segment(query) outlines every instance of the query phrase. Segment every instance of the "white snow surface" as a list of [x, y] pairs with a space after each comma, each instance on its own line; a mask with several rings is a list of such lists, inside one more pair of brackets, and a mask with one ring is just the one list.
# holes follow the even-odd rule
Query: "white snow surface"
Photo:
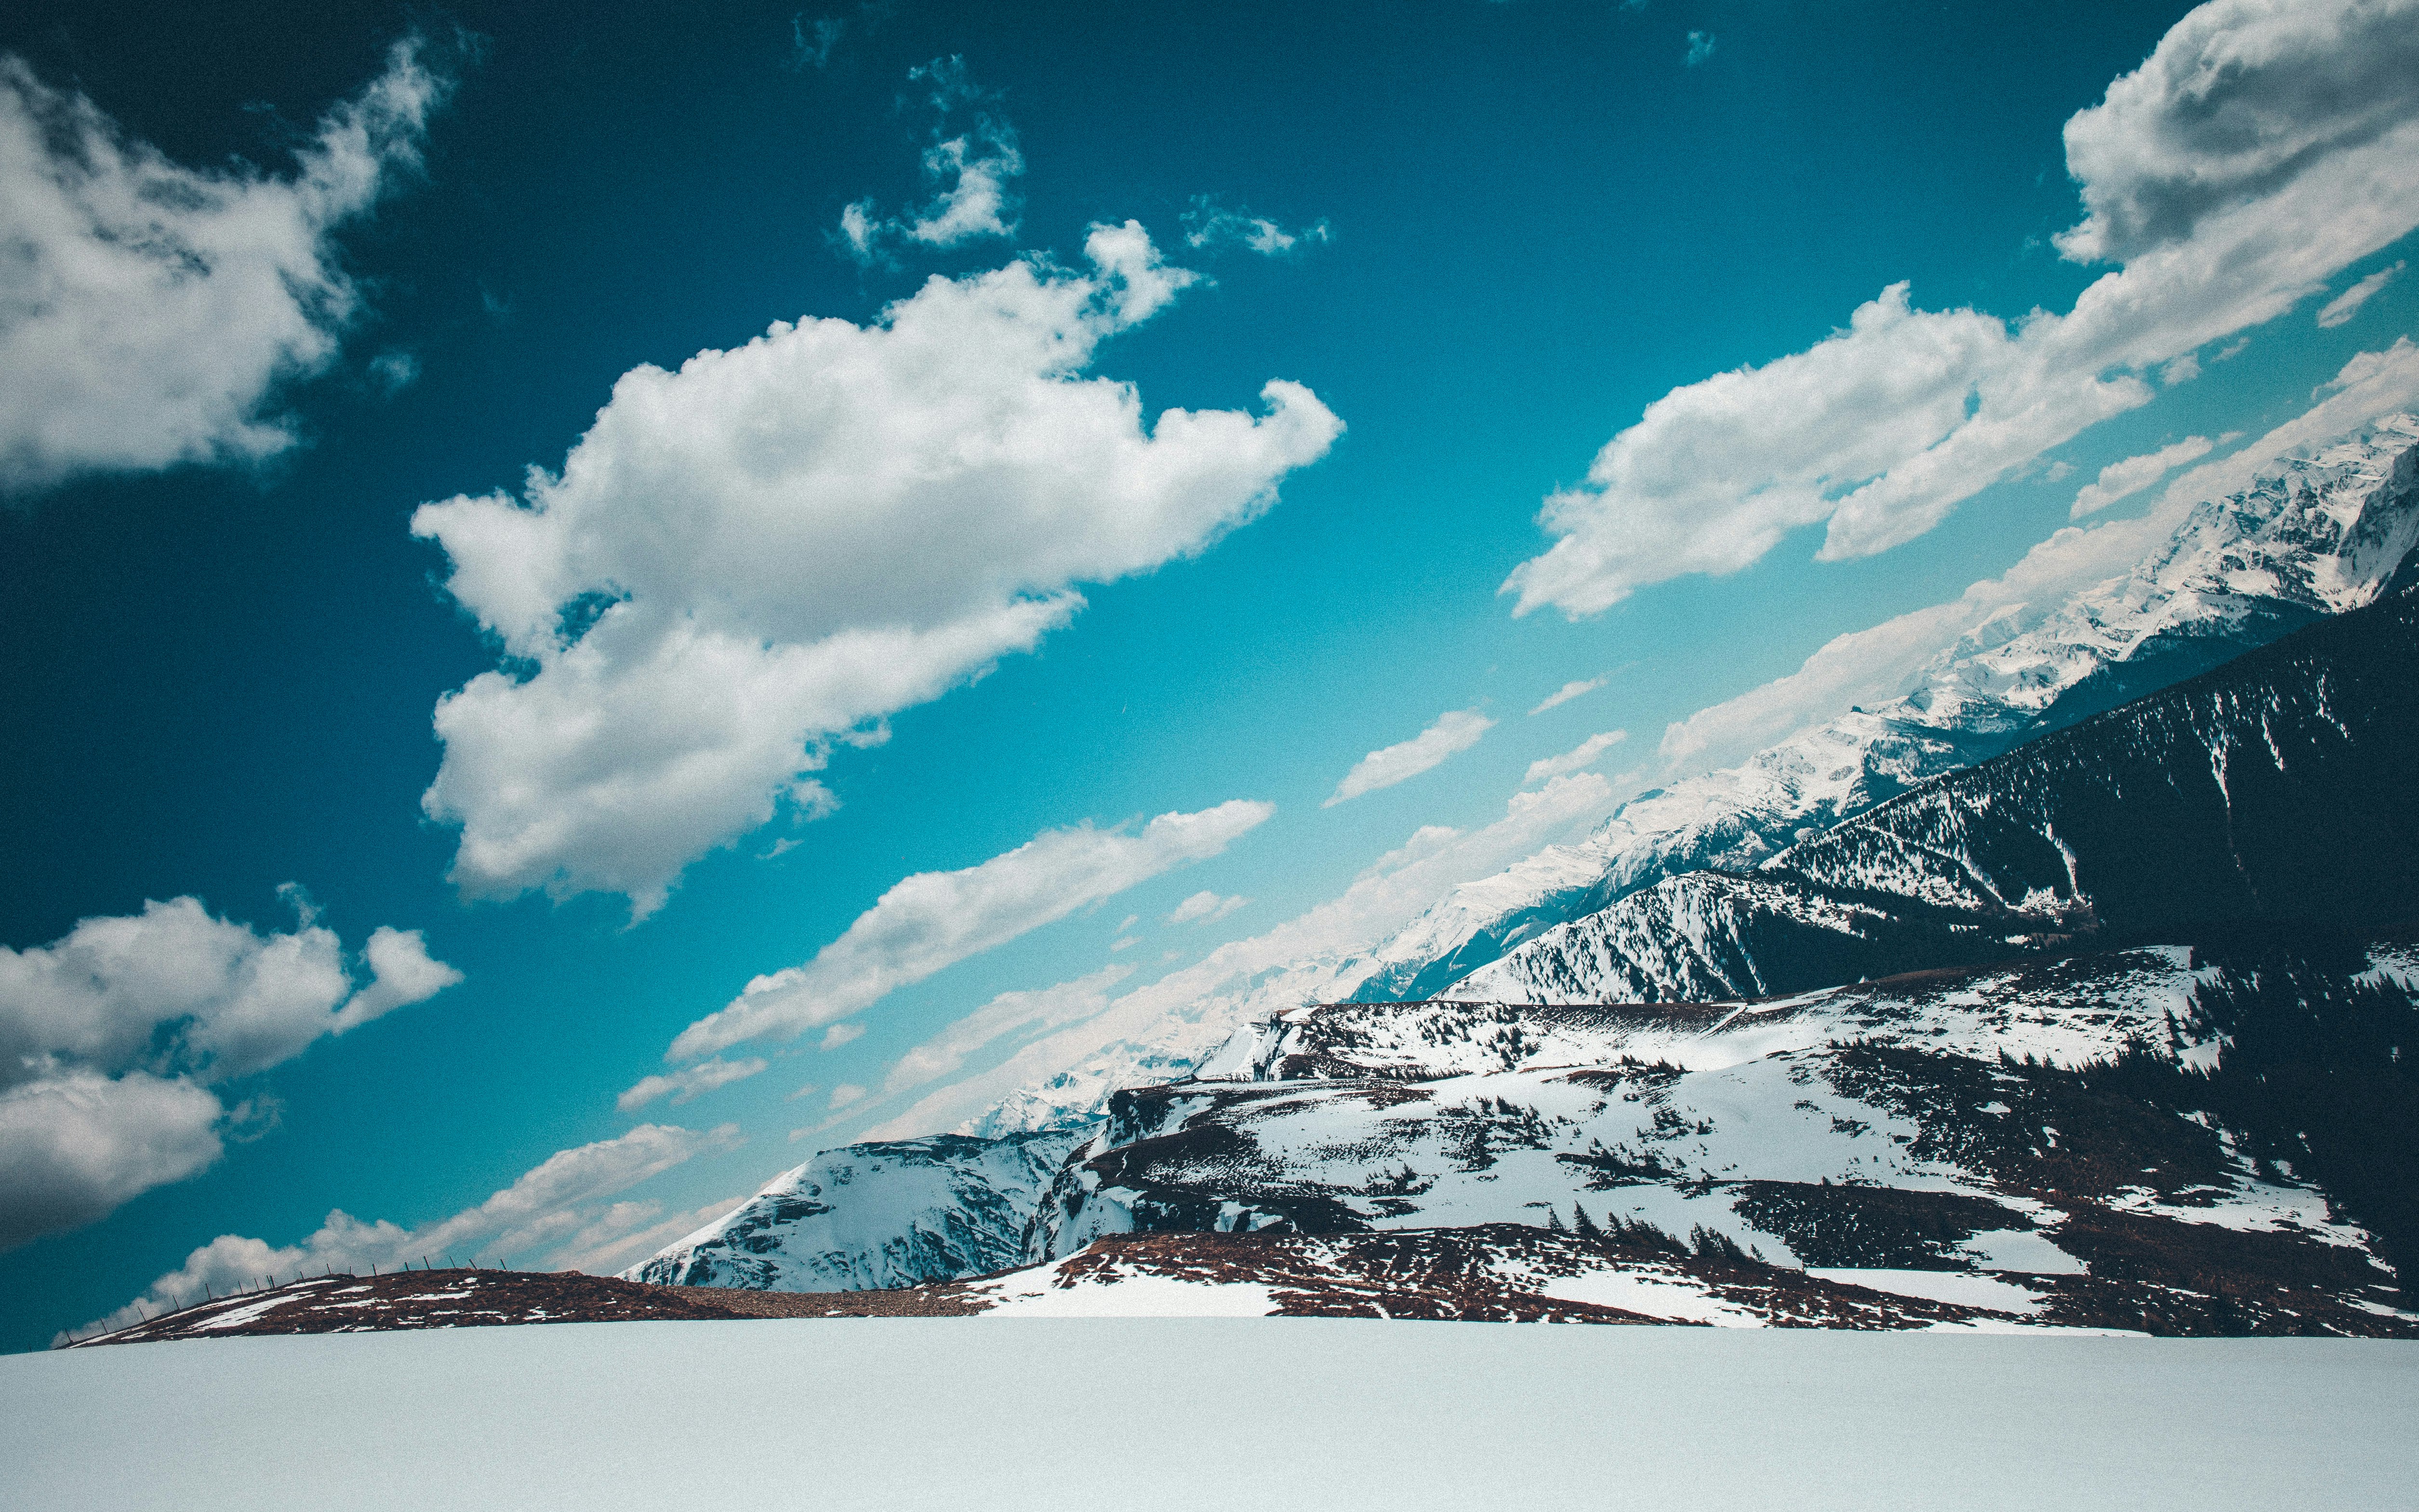
[[2017, 1285], [1993, 1277], [1961, 1272], [1873, 1268], [1810, 1268], [1807, 1273], [1825, 1279], [1904, 1296], [2022, 1315], [2038, 1311], [2041, 1296]]
[[[2206, 1041], [2169, 1042], [2193, 1018], [2193, 990], [2211, 975], [2194, 968], [2186, 947], [2154, 946], [2067, 962], [2030, 964], [1978, 973], [1947, 988], [1896, 981], [1843, 986], [1773, 999], [1660, 1008], [1629, 1013], [1579, 1013], [1559, 1021], [1520, 1005], [1459, 997], [1425, 1003], [1318, 1011], [1329, 1020], [1347, 1015], [1359, 1041], [1349, 1057], [1361, 1070], [1405, 1078], [1474, 1074], [1520, 1069], [1607, 1065], [1624, 1057], [1700, 1071], [1733, 1066], [1784, 1050], [1803, 1050], [1845, 1041], [1917, 1044], [1928, 1050], [1985, 1059], [2029, 1055], [2066, 1069], [2109, 1058], [2134, 1041], [2172, 1049], [2187, 1066], [2213, 1064], [2219, 1046]], [[1312, 1011], [1298, 1010], [1242, 1031], [1197, 1073], [1200, 1080], [1258, 1080], [1301, 1040]]]
[[1278, 1306], [1268, 1285], [1245, 1282], [1210, 1282], [1148, 1274], [1070, 1275], [1066, 1260], [1033, 1267], [972, 1288], [973, 1294], [989, 1301], [985, 1317], [1035, 1318], [1256, 1318], [1271, 1316]]
[[[1328, 1192], [1375, 1229], [1467, 1227], [1493, 1223], [1574, 1222], [1579, 1206], [1595, 1220], [1642, 1221], [1681, 1236], [1701, 1226], [1783, 1265], [1801, 1260], [1783, 1240], [1755, 1227], [1734, 1208], [1736, 1180], [1864, 1185], [1996, 1196], [1995, 1185], [1976, 1172], [1912, 1151], [1921, 1128], [1888, 1109], [1842, 1092], [1829, 1080], [1826, 1052], [1789, 1051], [1620, 1088], [1603, 1088], [1554, 1068], [1450, 1078], [1391, 1093], [1362, 1084], [1294, 1082], [1240, 1116], [1265, 1166], [1284, 1171], [1289, 1187]], [[2165, 1201], [2145, 1187], [2108, 1206], [2125, 1211], [2252, 1231], [2298, 1230], [2327, 1242], [2365, 1249], [2366, 1234], [2330, 1218], [2323, 1195], [2304, 1187], [2263, 1180], [2239, 1160], [2223, 1189], [2200, 1193], [2191, 1205]], [[1123, 1188], [1097, 1187], [1071, 1221], [1043, 1210], [1050, 1254], [1070, 1257], [1098, 1238], [1135, 1227]], [[1589, 1193], [1579, 1188], [1594, 1161], [1662, 1171], [1661, 1178]], [[1220, 1227], [1248, 1230], [1264, 1220], [1242, 1209], [1221, 1219]]]
[[1890, 1512], [1939, 1508], [2219, 1512], [2294, 1506], [2400, 1507], [2419, 1475], [2419, 1344], [2303, 1339], [2165, 1340], [2045, 1335], [1206, 1319], [1019, 1319], [625, 1323], [221, 1340], [0, 1356], [0, 1504], [57, 1512], [172, 1506], [182, 1512], [723, 1512], [737, 1506], [875, 1506], [890, 1509], [1230, 1508], [1242, 1483], [1254, 1505], [1329, 1511], [1523, 1506]]
[[1603, 1305], [1676, 1322], [1743, 1328], [1762, 1328], [1769, 1325], [1764, 1316], [1714, 1296], [1684, 1275], [1632, 1266], [1551, 1279], [1538, 1288], [1541, 1295], [1558, 1300]]

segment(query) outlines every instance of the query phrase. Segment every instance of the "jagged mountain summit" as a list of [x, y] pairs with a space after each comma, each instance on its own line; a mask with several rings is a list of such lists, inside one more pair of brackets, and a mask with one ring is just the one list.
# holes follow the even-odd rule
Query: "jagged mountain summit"
[[[1441, 1057], [1457, 1021], [1425, 999], [1504, 999], [1493, 1039], [1518, 1046], [1576, 1031], [1539, 1004], [1739, 999], [1933, 967], [1978, 968], [2011, 956], [2079, 959], [2116, 945], [2193, 946], [2225, 920], [2305, 917], [2272, 903], [2300, 892], [2382, 928], [2409, 910], [2414, 814], [2401, 775], [2419, 753], [2419, 613], [2396, 598], [2215, 673], [2193, 674], [2386, 594], [2419, 534], [2419, 419], [2399, 416], [2289, 462], [2241, 496], [2203, 505], [2143, 564], [2061, 605], [2008, 613], [1934, 661], [1904, 698], [1820, 725], [1737, 767], [1640, 796], [1579, 845], [1556, 847], [1452, 895], [1378, 949], [1295, 963], [1205, 1000], [1013, 1099], [955, 1139], [864, 1144], [816, 1157], [724, 1220], [626, 1273], [636, 1278], [773, 1287], [900, 1285], [1056, 1256], [1117, 1227], [1536, 1223], [1622, 1165], [1632, 1221], [1693, 1225], [1814, 1266], [1849, 1250], [1807, 1248], [1693, 1190], [1713, 1181], [1782, 1183], [1749, 1207], [1775, 1214], [1825, 1183], [1959, 1192], [2017, 1212], [2008, 1232], [2056, 1227], [2025, 1203], [2092, 1203], [2090, 1224], [2208, 1223], [2206, 1214], [2136, 1212], [2139, 1181], [2070, 1190], [2004, 1167], [1883, 1161], [1863, 1132], [1887, 1126], [1912, 1149], [1973, 1138], [1921, 1085], [1992, 1095], [1992, 1037], [1957, 1041], [1940, 995], [1897, 1030], [1902, 1063], [1868, 1067], [1838, 1047], [1843, 1019], [1774, 1060], [1696, 1062], [1765, 1017], [1762, 1009], [1716, 1032], [1696, 1008], [1647, 1009], [1660, 1049], [1589, 1030], [1545, 1070], [1532, 1056], [1488, 1069]], [[2308, 1230], [2368, 1268], [2369, 1240], [2329, 1216], [2328, 1197], [2164, 1091], [2166, 1103], [2134, 1119], [2194, 1146], [2198, 1196], [2144, 1186], [2168, 1208], [2242, 1203], [2243, 1223]], [[1439, 1036], [1403, 1070], [1341, 1063], [1298, 1093], [1205, 1089], [1307, 1004], [1358, 997], [1353, 1023], [1376, 1025], [1415, 986], [1391, 1033]], [[1776, 1148], [1833, 1154], [1677, 1166], [1620, 1122], [1661, 1094], [1622, 1057], [1728, 1078], [1688, 1122], [1799, 1132]], [[2098, 1009], [2102, 1030], [2051, 1069], [2078, 1078], [2107, 1057], [2153, 1054], [2166, 1075], [2207, 1071], [2181, 1025], [2199, 1022], [2186, 958], [2119, 956], [2128, 982], [2165, 981], [2155, 1020]], [[1468, 1162], [1501, 1140], [1538, 1152], [1552, 1179], [1504, 1209], [1502, 1173]], [[1405, 1119], [1431, 1126], [1387, 1169], [1321, 1175], [1315, 1150], [1387, 1147]], [[1999, 1252], [1890, 1249], [1884, 1269], [1977, 1264]], [[1805, 1114], [1801, 1076], [1858, 1103], [1845, 1113]], [[2037, 974], [2006, 1010], [2012, 1024], [2053, 1012]], [[1436, 1085], [1480, 1074], [1515, 1079], [1479, 1092], [1440, 1098]], [[2326, 992], [2356, 994], [2371, 962], [2322, 975]], [[1428, 1176], [1465, 1196], [1439, 1209], [1409, 1189]], [[2150, 906], [2186, 858], [2196, 871], [2164, 912]], [[2001, 1031], [1999, 1048], [2018, 1057], [2049, 1051]], [[2373, 1279], [2327, 1291], [2343, 1307]], [[1420, 1160], [1467, 1165], [1451, 1183]], [[1949, 1220], [1900, 1214], [1925, 1234]], [[1260, 1134], [1301, 1118], [1274, 1148]], [[1456, 1119], [1501, 1126], [1454, 1135]], [[2128, 1228], [2136, 1248], [2170, 1241]], [[2182, 677], [2171, 697], [2137, 697]]]

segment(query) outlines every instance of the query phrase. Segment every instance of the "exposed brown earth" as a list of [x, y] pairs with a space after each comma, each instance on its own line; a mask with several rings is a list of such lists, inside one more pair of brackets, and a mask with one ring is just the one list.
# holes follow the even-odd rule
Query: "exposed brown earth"
[[[2091, 1232], [2091, 1276], [2006, 1276], [2042, 1297], [2041, 1310], [2029, 1316], [1896, 1295], [1764, 1263], [1709, 1235], [1686, 1243], [1649, 1229], [1582, 1235], [1517, 1225], [1331, 1234], [1167, 1232], [1108, 1236], [1061, 1264], [903, 1289], [804, 1293], [648, 1285], [573, 1273], [539, 1273], [461, 1269], [316, 1278], [208, 1302], [76, 1346], [238, 1336], [597, 1321], [974, 1316], [1015, 1298], [1144, 1279], [1264, 1286], [1275, 1316], [1641, 1324], [1730, 1319], [1770, 1326], [1893, 1330], [1959, 1323], [2058, 1323], [2180, 1335], [2292, 1334], [2416, 1337], [2419, 1324], [2391, 1310], [2347, 1304], [2339, 1293], [2353, 1277], [2310, 1274], [2302, 1249], [2277, 1237], [2210, 1229], [2203, 1245], [2175, 1246], [2171, 1225], [2114, 1223], [2100, 1218]], [[1640, 1310], [1550, 1294], [1607, 1277], [1639, 1283]]]
[[733, 1319], [747, 1315], [700, 1295], [577, 1273], [528, 1273], [455, 1268], [363, 1276], [338, 1274], [225, 1296], [85, 1341], [78, 1345], [254, 1335], [485, 1326], [569, 1321]]

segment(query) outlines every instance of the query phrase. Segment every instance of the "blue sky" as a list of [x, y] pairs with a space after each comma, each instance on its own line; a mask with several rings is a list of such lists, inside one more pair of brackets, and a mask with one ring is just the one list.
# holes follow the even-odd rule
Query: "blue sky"
[[[0, 664], [9, 669], [0, 820], [0, 1008], [33, 1025], [27, 1088], [83, 1086], [99, 1108], [147, 1075], [168, 1100], [18, 1202], [30, 1236], [0, 1259], [0, 1347], [30, 1347], [117, 1305], [221, 1234], [294, 1245], [336, 1210], [550, 1264], [603, 1256], [901, 1114], [911, 1098], [834, 1106], [993, 1000], [1124, 967], [1129, 989], [1328, 902], [1425, 825], [1485, 832], [1536, 763], [1608, 733], [1552, 817], [1581, 825], [1625, 791], [1744, 750], [1674, 746], [1666, 728], [1784, 678], [1830, 640], [1955, 597], [2068, 525], [2079, 488], [2111, 463], [2290, 419], [2350, 362], [2411, 330], [2410, 171], [2353, 172], [2419, 114], [2395, 48], [2257, 54], [2346, 79], [2353, 103], [2250, 102], [2263, 128], [2305, 147], [2289, 172], [2168, 135], [2177, 80], [2133, 72], [2150, 55], [2217, 57], [2249, 25], [2229, 8], [1437, 0], [1379, 6], [954, 6], [734, 7], [674, 23], [650, 8], [20, 8], [0, 26], [14, 143], [0, 207], [114, 204], [97, 151], [232, 207], [214, 231], [157, 193], [135, 214], [205, 247], [199, 282], [0, 300], [18, 424], [0, 453]], [[101, 1046], [78, 1013], [163, 1034], [125, 952], [223, 950], [255, 986], [266, 938], [301, 1007], [272, 1048]], [[1430, 731], [1431, 766], [1333, 802], [1359, 764]], [[646, 1076], [766, 1064], [690, 1097], [616, 1104]], [[190, 897], [199, 910], [125, 935], [117, 961], [77, 929]], [[844, 937], [855, 943], [699, 1039], [676, 1036]], [[745, 347], [778, 321], [818, 324], [675, 378], [624, 376]], [[100, 255], [45, 220], [46, 256]], [[1931, 454], [1978, 486], [1916, 480]], [[2331, 325], [2316, 312], [2386, 273]]]

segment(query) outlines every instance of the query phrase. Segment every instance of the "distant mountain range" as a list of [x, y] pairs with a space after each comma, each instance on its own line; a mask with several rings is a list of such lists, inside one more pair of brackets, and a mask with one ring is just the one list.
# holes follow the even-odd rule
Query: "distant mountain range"
[[1706, 870], [1669, 878], [1541, 936], [1460, 980], [1448, 996], [1552, 1001], [1686, 1001], [1793, 992], [1897, 972], [2088, 949], [2111, 940], [2211, 938], [2244, 923], [2337, 930], [2398, 924], [2419, 898], [2419, 787], [2408, 779], [2419, 735], [2412, 667], [2419, 662], [2419, 599], [2403, 592], [2355, 614], [2315, 626], [2203, 674], [1873, 806], [1745, 871]]
[[1640, 795], [1587, 838], [1463, 887], [1373, 949], [1286, 967], [1014, 1101], [961, 1134], [826, 1150], [721, 1221], [625, 1274], [657, 1282], [802, 1289], [901, 1286], [1071, 1256], [1099, 1237], [1130, 1232], [1356, 1234], [1529, 1224], [1815, 1272], [1993, 1273], [2032, 1299], [2010, 1315], [2191, 1332], [2403, 1329], [2391, 1264], [2419, 1256], [2419, 1084], [2404, 1069], [2419, 962], [2402, 931], [2419, 907], [2419, 595], [2403, 594], [2419, 523], [2419, 419], [2399, 415], [2284, 464], [2246, 492], [2201, 505], [2134, 570], [2059, 603], [2010, 612], [1933, 660], [1897, 701], [1810, 729], [1740, 765]]

